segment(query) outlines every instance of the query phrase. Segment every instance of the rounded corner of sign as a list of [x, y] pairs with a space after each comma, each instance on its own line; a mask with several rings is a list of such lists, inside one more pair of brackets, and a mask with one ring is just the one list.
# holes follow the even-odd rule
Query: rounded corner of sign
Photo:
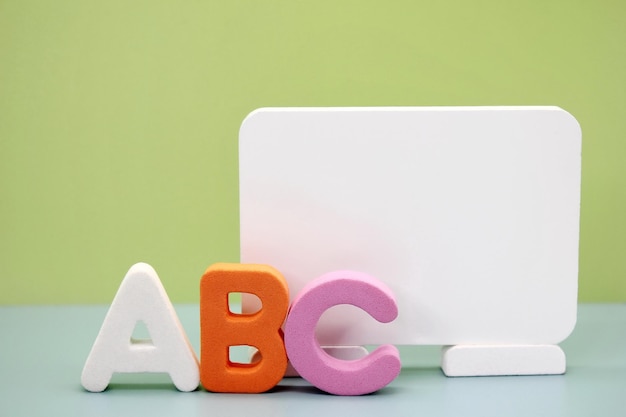
[[561, 107], [555, 106], [555, 111], [556, 109], [564, 121], [563, 123], [571, 128], [572, 131], [575, 132], [575, 137], [580, 140], [582, 137], [582, 129], [580, 123], [572, 113], [566, 110]]
[[262, 108], [257, 108], [248, 113], [244, 118], [241, 123], [240, 128], [240, 136], [242, 135], [241, 134], [248, 125], [252, 123], [259, 117], [258, 115], [266, 112], [267, 108], [266, 108], [260, 107]]
[[253, 110], [245, 116], [241, 123], [239, 130], [239, 140], [240, 144], [248, 135], [249, 131], [256, 132], [259, 130], [258, 123], [269, 113], [273, 112], [277, 110], [276, 108], [265, 107], [261, 107]]
[[569, 337], [570, 337], [574, 330], [576, 326], [577, 322], [577, 312], [574, 308], [574, 312], [568, 317], [566, 322], [560, 328], [556, 339], [555, 344], [558, 344], [564, 341]]

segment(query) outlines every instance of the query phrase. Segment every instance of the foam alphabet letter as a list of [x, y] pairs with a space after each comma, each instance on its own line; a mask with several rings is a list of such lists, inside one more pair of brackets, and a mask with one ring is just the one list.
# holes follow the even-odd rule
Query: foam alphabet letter
[[336, 271], [324, 275], [306, 285], [293, 301], [285, 327], [285, 345], [292, 365], [301, 376], [323, 391], [338, 395], [360, 395], [370, 393], [384, 387], [397, 377], [401, 368], [398, 350], [392, 345], [383, 345], [370, 354], [360, 359], [352, 361], [345, 361], [333, 358], [324, 352], [317, 342], [315, 336], [315, 328], [322, 314], [330, 307], [341, 304], [351, 304], [364, 310], [377, 320], [384, 323], [392, 321], [397, 317], [398, 311], [393, 294], [384, 284], [366, 274], [350, 271]]
[[[222, 263], [210, 266], [203, 275], [200, 286], [201, 356], [200, 374], [203, 386], [209, 391], [221, 392], [257, 393], [267, 391], [276, 385], [284, 375], [287, 365], [287, 357], [280, 328], [286, 316], [289, 303], [289, 292], [287, 283], [281, 274], [270, 266], [256, 265], [226, 264]], [[228, 307], [228, 293], [253, 293], [259, 297], [263, 305], [258, 312], [251, 314], [233, 314]], [[229, 346], [248, 345], [257, 348], [261, 355], [261, 360], [253, 364], [241, 364], [229, 362]]]
[[[80, 382], [86, 390], [93, 392], [102, 392], [108, 385], [113, 373], [167, 372], [179, 391], [193, 391], [199, 386], [199, 367], [197, 359], [177, 315], [155, 270], [149, 264], [139, 263], [132, 266], [124, 278], [110, 307], [84, 366]], [[144, 322], [151, 336], [149, 341], [131, 341], [133, 331], [138, 321]]]

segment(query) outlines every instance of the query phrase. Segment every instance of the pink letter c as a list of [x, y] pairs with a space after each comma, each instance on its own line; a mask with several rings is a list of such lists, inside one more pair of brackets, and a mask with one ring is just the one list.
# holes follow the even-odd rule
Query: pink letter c
[[392, 321], [397, 317], [398, 311], [393, 294], [383, 283], [366, 274], [352, 271], [336, 271], [324, 275], [306, 285], [293, 302], [285, 325], [284, 340], [288, 356], [291, 363], [301, 376], [321, 390], [338, 395], [359, 395], [371, 393], [384, 387], [394, 380], [400, 372], [401, 366], [398, 350], [392, 345], [383, 345], [365, 357], [354, 361], [345, 361], [331, 357], [321, 349], [315, 338], [315, 328], [322, 314], [331, 307], [341, 304], [350, 304], [362, 309], [380, 322], [387, 323]]

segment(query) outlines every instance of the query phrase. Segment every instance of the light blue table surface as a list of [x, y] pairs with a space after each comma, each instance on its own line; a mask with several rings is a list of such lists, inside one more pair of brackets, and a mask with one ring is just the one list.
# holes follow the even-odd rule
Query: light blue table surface
[[[440, 346], [400, 347], [404, 368], [400, 376], [386, 388], [374, 394], [360, 397], [341, 397], [325, 394], [299, 378], [284, 379], [275, 389], [263, 394], [217, 394], [200, 390], [189, 393], [178, 392], [165, 374], [116, 375], [108, 389], [102, 393], [90, 393], [83, 390], [80, 384], [81, 369], [109, 306], [0, 306], [0, 416], [240, 416], [322, 416], [326, 415], [433, 416], [626, 416], [626, 304], [579, 305], [578, 322], [572, 335], [561, 345], [567, 356], [568, 366], [566, 375], [549, 376], [446, 378], [439, 368]], [[177, 305], [176, 310], [197, 353], [199, 343], [199, 307], [195, 305]]]

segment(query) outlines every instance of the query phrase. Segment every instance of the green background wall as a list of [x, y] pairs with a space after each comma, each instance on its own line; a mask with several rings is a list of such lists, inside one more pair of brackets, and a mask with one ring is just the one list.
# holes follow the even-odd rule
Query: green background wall
[[237, 135], [240, 122], [254, 108], [270, 106], [507, 105], [559, 105], [577, 117], [583, 128], [583, 190], [580, 257], [580, 301], [626, 301], [626, 3], [622, 1], [373, 1], [88, 1], [0, 0], [0, 303], [109, 303], [129, 265], [141, 260], [153, 264], [174, 302], [197, 302], [199, 277], [213, 261], [238, 261]]

